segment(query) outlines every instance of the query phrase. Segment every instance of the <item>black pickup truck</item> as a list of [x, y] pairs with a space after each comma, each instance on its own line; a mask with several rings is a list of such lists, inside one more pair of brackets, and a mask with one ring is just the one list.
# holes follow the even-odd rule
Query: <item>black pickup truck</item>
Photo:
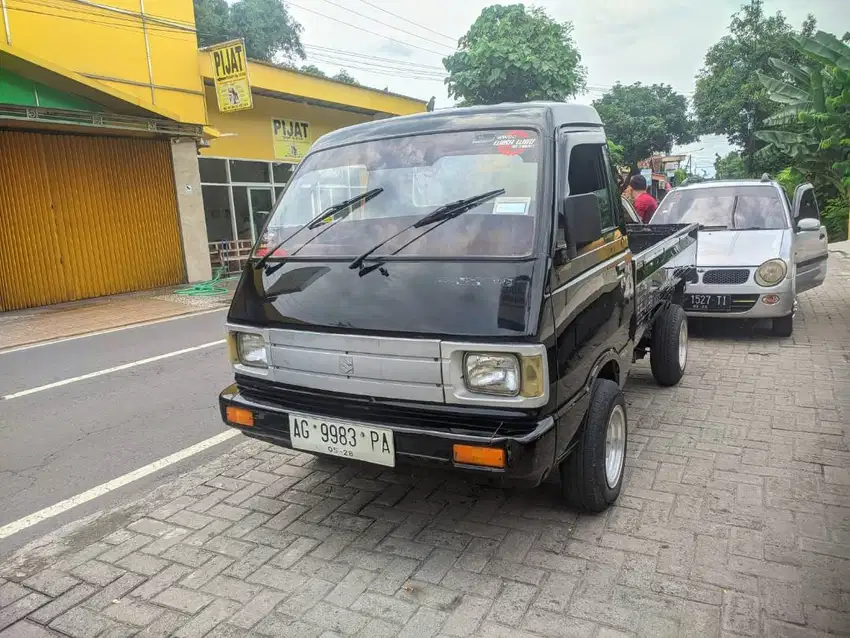
[[629, 429], [622, 389], [633, 361], [650, 352], [652, 373], [662, 386], [679, 382], [687, 360], [687, 322], [680, 303], [686, 279], [695, 271], [697, 225], [643, 226], [626, 222], [599, 116], [592, 107], [560, 103], [527, 103], [464, 108], [377, 121], [341, 129], [321, 137], [300, 164], [273, 210], [240, 280], [228, 316], [228, 336], [236, 381], [219, 394], [224, 422], [252, 437], [308, 452], [386, 466], [421, 465], [453, 469], [503, 485], [536, 486], [558, 469], [565, 499], [576, 506], [599, 512], [617, 499], [622, 483]]

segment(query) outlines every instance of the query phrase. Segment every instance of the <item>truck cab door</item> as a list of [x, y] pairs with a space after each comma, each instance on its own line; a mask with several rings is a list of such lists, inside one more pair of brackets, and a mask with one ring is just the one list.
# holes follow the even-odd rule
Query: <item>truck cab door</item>
[[826, 228], [821, 224], [819, 211], [812, 184], [802, 184], [795, 190], [792, 208], [793, 253], [796, 290], [798, 294], [821, 285], [826, 277], [828, 257], [827, 236]]
[[[559, 430], [557, 456], [562, 454], [578, 429], [589, 401], [588, 382], [595, 376], [595, 370], [617, 358], [629, 342], [629, 330], [633, 304], [631, 260], [619, 192], [607, 153], [606, 137], [601, 129], [560, 131], [556, 143], [556, 194], [550, 298], [556, 345], [556, 368], [559, 404], [565, 408], [558, 413]], [[629, 361], [612, 367], [625, 371], [632, 355], [628, 349]], [[592, 219], [594, 228], [576, 221]], [[624, 382], [623, 373], [617, 381]]]

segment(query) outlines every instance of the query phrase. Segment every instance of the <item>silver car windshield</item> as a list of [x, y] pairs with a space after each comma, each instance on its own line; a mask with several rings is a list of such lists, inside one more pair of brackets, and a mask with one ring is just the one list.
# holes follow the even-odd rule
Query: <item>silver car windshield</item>
[[651, 224], [697, 223], [710, 227], [732, 230], [783, 229], [788, 227], [785, 211], [779, 191], [774, 187], [766, 185], [737, 185], [735, 186], [710, 186], [676, 190], [666, 196], [651, 220]]

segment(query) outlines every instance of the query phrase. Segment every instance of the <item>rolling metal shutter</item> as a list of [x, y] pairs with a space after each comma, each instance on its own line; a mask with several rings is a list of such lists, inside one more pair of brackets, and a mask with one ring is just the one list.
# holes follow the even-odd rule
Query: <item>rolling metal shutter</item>
[[126, 138], [23, 132], [0, 130], [0, 312], [164, 286], [183, 282], [184, 270], [170, 149], [167, 141]]

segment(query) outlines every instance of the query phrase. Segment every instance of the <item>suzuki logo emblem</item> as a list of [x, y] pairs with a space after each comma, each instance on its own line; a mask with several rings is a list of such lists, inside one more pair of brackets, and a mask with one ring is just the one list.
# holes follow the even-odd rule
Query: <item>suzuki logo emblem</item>
[[340, 374], [348, 375], [352, 375], [354, 372], [354, 361], [352, 356], [346, 355], [341, 355], [339, 358], [339, 370]]

